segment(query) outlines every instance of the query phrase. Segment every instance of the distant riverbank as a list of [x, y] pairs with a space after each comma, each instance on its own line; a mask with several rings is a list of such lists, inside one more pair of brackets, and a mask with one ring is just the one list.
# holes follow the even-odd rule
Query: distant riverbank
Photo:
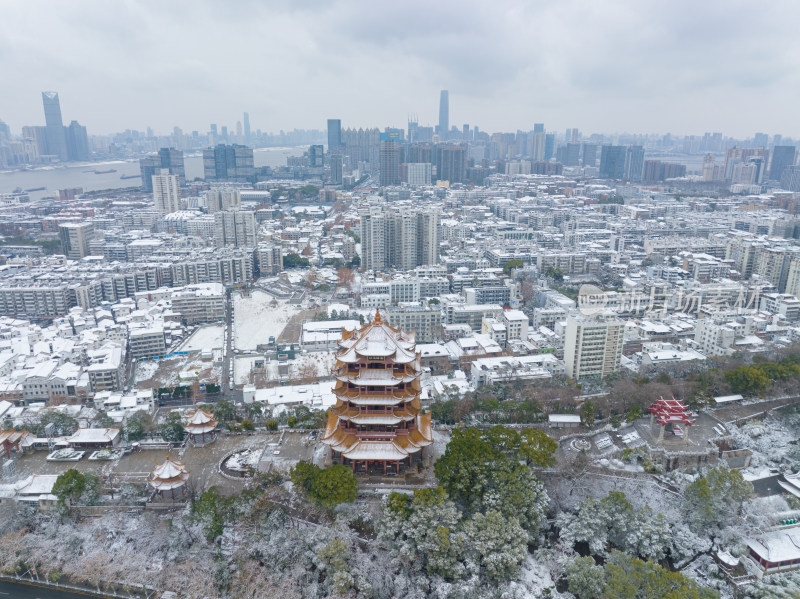
[[[9, 193], [18, 188], [24, 190], [36, 190], [28, 192], [32, 200], [54, 196], [58, 189], [82, 187], [85, 191], [93, 191], [137, 187], [141, 185], [141, 181], [137, 176], [140, 172], [138, 159], [89, 162], [36, 167], [29, 170], [14, 170], [0, 171], [0, 193]], [[308, 148], [304, 146], [293, 147], [259, 148], [254, 150], [254, 163], [256, 167], [266, 166], [275, 167], [285, 166], [287, 157], [300, 156]], [[203, 177], [202, 152], [185, 153], [185, 168], [187, 181]]]

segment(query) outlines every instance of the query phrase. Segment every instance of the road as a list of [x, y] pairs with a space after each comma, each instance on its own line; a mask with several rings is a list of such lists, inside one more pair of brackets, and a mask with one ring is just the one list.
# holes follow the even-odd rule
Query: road
[[743, 405], [737, 402], [729, 405], [709, 410], [709, 412], [722, 421], [728, 423], [734, 423], [754, 417], [771, 410], [800, 402], [800, 397], [786, 397], [775, 399], [762, 401]]
[[66, 591], [38, 585], [34, 583], [22, 583], [8, 582], [4, 580], [0, 582], [0, 599], [85, 599], [89, 597], [105, 598], [109, 596], [88, 592]]
[[232, 294], [231, 290], [227, 288], [225, 296], [225, 329], [223, 349], [222, 371], [220, 383], [222, 397], [233, 401], [233, 397], [225, 397], [232, 393], [233, 373], [232, 374], [233, 357], [233, 324], [234, 316]]

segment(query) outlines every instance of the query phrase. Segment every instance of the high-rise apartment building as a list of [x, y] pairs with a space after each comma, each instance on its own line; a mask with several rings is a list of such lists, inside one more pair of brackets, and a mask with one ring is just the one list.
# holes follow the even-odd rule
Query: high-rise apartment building
[[160, 173], [161, 169], [167, 169], [169, 173], [179, 176], [179, 185], [183, 186], [185, 183], [185, 169], [183, 151], [173, 148], [161, 148], [157, 154], [148, 156], [139, 160], [141, 177], [143, 190], [147, 192], [152, 192], [152, 178], [153, 174]]
[[579, 166], [580, 148], [580, 144], [570, 142], [565, 145], [563, 160], [561, 162], [566, 166]]
[[385, 132], [381, 133], [380, 142], [380, 185], [384, 186], [397, 185], [401, 184], [399, 132], [393, 129], [389, 129]]
[[152, 184], [155, 208], [162, 214], [177, 212], [180, 208], [179, 176], [170, 174], [169, 169], [161, 169], [158, 174], [152, 175]]
[[545, 135], [545, 153], [544, 160], [549, 160], [553, 155], [555, 144], [555, 135], [551, 133]]
[[[208, 148], [203, 151], [204, 179], [209, 180], [225, 180], [252, 181], [255, 175], [253, 152], [252, 148], [236, 144], [232, 145], [219, 144], [212, 148]], [[223, 136], [225, 136], [225, 130], [223, 126]]]
[[543, 130], [539, 131], [534, 130], [529, 143], [529, 147], [531, 159], [536, 161], [545, 160], [546, 144], [546, 134]]
[[405, 182], [412, 186], [431, 185], [432, 179], [432, 165], [429, 163], [408, 163], [403, 165], [405, 172]]
[[441, 181], [448, 181], [451, 183], [460, 183], [464, 181], [466, 169], [467, 146], [460, 144], [456, 145], [441, 145], [437, 146], [437, 178]]
[[627, 150], [626, 146], [603, 145], [601, 151], [599, 175], [601, 178], [616, 179], [623, 179], [625, 176], [625, 169]]
[[93, 237], [94, 233], [93, 223], [83, 223], [64, 223], [59, 225], [59, 236], [61, 243], [62, 252], [68, 259], [77, 260], [81, 259], [89, 255], [89, 243]]
[[626, 178], [632, 181], [640, 181], [642, 178], [644, 159], [644, 148], [641, 146], [631, 146], [627, 148], [625, 164], [625, 178]]
[[47, 137], [47, 128], [43, 126], [22, 126], [22, 137], [25, 139], [29, 139], [33, 140], [37, 147], [38, 153], [42, 156], [48, 154]]
[[257, 244], [257, 228], [254, 211], [222, 211], [214, 213], [215, 223], [215, 243], [217, 247], [231, 246], [239, 248], [256, 248]]
[[567, 319], [565, 335], [564, 358], [567, 376], [579, 381], [585, 379], [602, 378], [620, 369], [624, 334], [624, 322], [612, 316], [598, 316], [570, 315]]
[[372, 207], [360, 211], [360, 235], [362, 247], [362, 269], [367, 270], [378, 270], [390, 268], [409, 270], [419, 265], [438, 263], [439, 227], [439, 214], [433, 209], [420, 209], [408, 208], [392, 209], [385, 205]]
[[724, 176], [727, 181], [732, 179], [734, 170], [737, 164], [748, 163], [752, 157], [760, 157], [765, 166], [769, 159], [769, 150], [766, 148], [741, 148], [737, 146], [726, 149], [725, 168]]
[[68, 156], [65, 129], [63, 124], [58, 93], [53, 91], [44, 91], [42, 95], [46, 126], [47, 152], [48, 154], [57, 156], [60, 160], [64, 161], [68, 160]]
[[441, 90], [440, 94], [439, 115], [438, 133], [440, 137], [440, 140], [446, 140], [449, 133], [449, 94], [448, 90]]
[[596, 166], [597, 158], [597, 144], [583, 143], [583, 150], [582, 165], [585, 167], [592, 167]]
[[406, 161], [409, 163], [433, 163], [433, 147], [428, 144], [411, 144], [406, 149]]
[[781, 176], [781, 187], [784, 189], [795, 192], [800, 191], [800, 166], [788, 166], [783, 169]]
[[785, 168], [789, 166], [794, 166], [797, 155], [797, 148], [794, 146], [775, 146], [773, 149], [770, 167], [770, 172], [769, 179], [775, 181], [780, 181]]
[[235, 211], [241, 209], [241, 193], [239, 189], [235, 188], [212, 188], [206, 192], [206, 211], [209, 213], [215, 213], [221, 211]]
[[256, 249], [255, 253], [256, 261], [261, 276], [268, 276], [277, 274], [283, 270], [283, 260], [282, 249], [280, 245], [264, 244], [259, 244]]
[[438, 264], [439, 260], [439, 222], [440, 218], [439, 213], [434, 210], [430, 209], [417, 212], [417, 261], [418, 265], [425, 265]]
[[321, 145], [311, 145], [308, 152], [309, 162], [309, 166], [313, 168], [322, 168], [324, 164], [324, 147]]
[[327, 122], [328, 148], [328, 153], [330, 154], [339, 152], [342, 145], [341, 123], [341, 119], [328, 119]]
[[329, 161], [330, 173], [328, 181], [331, 185], [341, 185], [343, 180], [343, 161], [342, 156], [338, 153], [334, 153], [329, 156]]

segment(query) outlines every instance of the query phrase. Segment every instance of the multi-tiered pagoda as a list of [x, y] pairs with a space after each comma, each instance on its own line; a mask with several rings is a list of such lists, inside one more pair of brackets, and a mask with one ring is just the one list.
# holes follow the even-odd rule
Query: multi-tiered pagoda
[[333, 390], [338, 402], [329, 411], [328, 421], [322, 441], [331, 447], [332, 462], [350, 465], [355, 473], [370, 474], [398, 474], [423, 461], [425, 447], [433, 443], [430, 414], [421, 414], [420, 354], [416, 351], [415, 334], [404, 332], [385, 323], [377, 310], [373, 321], [360, 329], [353, 331], [344, 330], [333, 371], [336, 380]]

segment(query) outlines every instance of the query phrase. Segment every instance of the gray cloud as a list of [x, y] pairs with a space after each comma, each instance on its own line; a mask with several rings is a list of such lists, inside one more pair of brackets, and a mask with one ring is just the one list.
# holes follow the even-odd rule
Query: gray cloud
[[451, 89], [451, 123], [468, 122], [487, 130], [527, 129], [541, 121], [551, 130], [575, 126], [586, 132], [638, 131], [696, 133], [712, 130], [743, 136], [758, 130], [799, 137], [792, 91], [798, 89], [800, 44], [794, 31], [800, 4], [787, 0], [758, 5], [738, 0], [661, 2], [564, 0], [560, 2], [526, 1], [467, 2], [410, 0], [402, 3], [195, 0], [46, 1], [42, 0], [4, 0], [0, 6], [0, 116], [18, 132], [22, 125], [43, 123], [40, 90], [59, 90], [65, 120], [77, 119], [97, 133], [150, 126], [163, 133], [175, 125], [205, 131], [211, 121], [232, 126], [247, 109], [254, 127], [269, 131], [294, 128], [324, 128], [325, 118], [339, 117], [352, 126], [403, 126], [408, 112], [417, 113], [424, 124], [436, 121], [439, 88]]

